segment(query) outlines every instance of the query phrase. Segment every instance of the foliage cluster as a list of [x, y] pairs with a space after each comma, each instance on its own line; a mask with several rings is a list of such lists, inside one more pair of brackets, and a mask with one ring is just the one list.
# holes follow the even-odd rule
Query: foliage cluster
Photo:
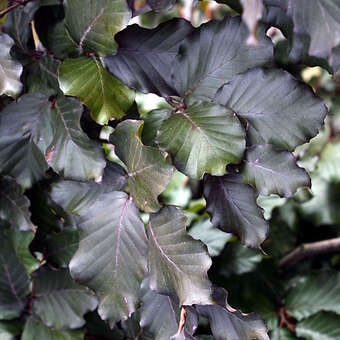
[[[337, 238], [339, 234], [340, 164], [339, 149], [340, 119], [339, 84], [336, 73], [340, 66], [340, 2], [336, 0], [251, 0], [247, 1], [223, 0], [223, 4], [205, 1], [195, 4], [190, 22], [182, 4], [169, 0], [128, 1], [124, 0], [25, 0], [21, 1], [0, 1], [1, 20], [0, 45], [0, 286], [0, 339], [12, 340], [149, 339], [245, 340], [286, 339], [340, 339], [340, 291], [339, 256], [328, 254], [294, 263], [281, 260], [299, 244]], [[257, 313], [245, 314], [230, 307], [229, 303], [244, 311]]]

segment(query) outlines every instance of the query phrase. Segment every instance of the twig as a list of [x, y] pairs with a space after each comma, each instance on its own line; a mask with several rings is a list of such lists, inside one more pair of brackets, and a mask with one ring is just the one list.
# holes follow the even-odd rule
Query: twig
[[340, 251], [340, 237], [337, 238], [306, 244], [301, 245], [285, 256], [280, 260], [279, 267], [282, 269], [287, 269], [291, 267], [301, 260], [307, 257], [319, 254], [334, 252]]
[[12, 5], [1, 11], [0, 12], [0, 19], [4, 17], [7, 13], [22, 5], [24, 5], [29, 2], [34, 0], [20, 0], [22, 1], [16, 0]]

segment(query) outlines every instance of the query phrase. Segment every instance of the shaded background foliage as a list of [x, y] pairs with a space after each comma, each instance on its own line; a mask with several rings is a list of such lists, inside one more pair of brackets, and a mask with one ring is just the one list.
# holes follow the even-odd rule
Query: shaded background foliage
[[115, 339], [340, 339], [340, 304], [339, 247], [340, 154], [339, 150], [340, 120], [339, 79], [340, 53], [340, 4], [338, 0], [294, 1], [286, 0], [200, 1], [50, 0], [2, 1], [0, 5], [0, 109], [0, 339], [48, 340]]

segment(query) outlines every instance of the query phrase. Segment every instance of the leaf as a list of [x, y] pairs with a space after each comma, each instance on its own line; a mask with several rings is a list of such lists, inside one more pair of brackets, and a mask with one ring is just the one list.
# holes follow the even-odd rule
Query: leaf
[[38, 260], [34, 257], [30, 251], [29, 247], [34, 237], [34, 233], [31, 231], [22, 231], [11, 228], [7, 230], [8, 239], [12, 246], [14, 250], [17, 257], [24, 266], [28, 275], [32, 274], [31, 273], [38, 268], [39, 264]]
[[291, 290], [286, 299], [285, 306], [290, 314], [299, 321], [321, 311], [328, 311], [340, 314], [340, 273], [329, 271], [325, 271], [317, 274], [307, 276], [303, 281], [299, 283]]
[[41, 4], [41, 0], [37, 1], [31, 1], [23, 6], [16, 7], [16, 8], [8, 13], [6, 20], [2, 28], [3, 32], [9, 34], [14, 41], [16, 45], [23, 51], [28, 52], [29, 48], [29, 43], [32, 33], [30, 23], [34, 18], [34, 14], [39, 8]]
[[148, 29], [142, 28], [136, 24], [129, 26], [124, 30], [116, 35], [115, 39], [120, 46], [116, 55], [104, 57], [104, 63], [111, 73], [121, 80], [125, 84], [132, 88], [144, 93], [154, 93], [165, 97], [178, 94], [174, 88], [169, 70], [175, 58], [178, 51], [179, 45], [182, 41], [193, 29], [190, 23], [183, 19], [175, 18], [159, 25], [153, 29]]
[[29, 286], [30, 282], [24, 266], [22, 262], [19, 258], [14, 248], [6, 231], [1, 229], [0, 232], [0, 288], [1, 286], [0, 295], [0, 319], [9, 320], [20, 316], [26, 304], [25, 298], [29, 293]]
[[268, 222], [264, 220], [262, 209], [256, 205], [256, 201], [257, 195], [255, 190], [249, 185], [245, 183], [240, 175], [230, 174], [221, 177], [215, 176], [205, 175], [204, 180], [204, 196], [207, 202], [207, 211], [210, 215], [212, 224], [225, 232], [231, 232], [237, 235], [241, 240], [244, 245], [255, 248], [259, 247], [266, 237], [268, 230]]
[[43, 178], [45, 171], [49, 168], [44, 156], [47, 146], [51, 143], [52, 129], [50, 119], [51, 111], [48, 99], [45, 95], [36, 93], [32, 94], [26, 94], [20, 97], [18, 102], [14, 102], [7, 106], [0, 114], [0, 172], [3, 174], [8, 174], [15, 178], [17, 182], [25, 189], [31, 187], [33, 183]]
[[26, 83], [29, 92], [39, 92], [44, 94], [48, 96], [56, 95], [60, 92], [57, 73], [60, 62], [52, 56], [47, 55], [41, 57], [33, 63], [32, 68], [28, 74], [28, 77]]
[[66, 59], [59, 68], [59, 81], [60, 87], [64, 94], [76, 96], [90, 109], [92, 118], [99, 124], [107, 124], [109, 120], [117, 118], [118, 119], [122, 118], [134, 101], [135, 93], [124, 85], [116, 78], [109, 74], [102, 66], [99, 60], [95, 57], [89, 58], [85, 56], [73, 59]]
[[230, 277], [232, 275], [241, 275], [255, 270], [257, 266], [262, 260], [262, 255], [256, 250], [247, 248], [238, 243], [234, 242], [228, 242], [221, 255], [222, 259], [223, 266], [221, 266], [220, 273], [226, 277]]
[[227, 299], [228, 293], [222, 288], [217, 288], [214, 293], [218, 304], [202, 306], [196, 306], [198, 313], [208, 318], [210, 322], [210, 326], [215, 340], [235, 340], [233, 339], [251, 340], [255, 339], [260, 340], [269, 340], [266, 327], [264, 322], [260, 317], [253, 313], [248, 314], [244, 314], [239, 311], [232, 308], [228, 305]]
[[110, 137], [110, 141], [115, 145], [115, 151], [117, 155], [124, 163], [127, 167], [128, 175], [128, 184], [130, 189], [130, 193], [133, 198], [138, 208], [147, 212], [152, 212], [157, 211], [160, 207], [157, 198], [170, 181], [173, 172], [173, 168], [169, 163], [169, 161], [165, 154], [153, 147], [144, 146], [141, 141], [141, 134], [143, 126], [143, 122], [134, 120], [126, 120], [119, 124], [114, 132]]
[[29, 210], [30, 202], [27, 197], [21, 194], [20, 187], [16, 184], [14, 180], [7, 176], [0, 179], [0, 218], [8, 221], [12, 226], [14, 228], [21, 230], [30, 230], [34, 228], [33, 224], [30, 219], [31, 215]]
[[163, 149], [171, 154], [174, 164], [180, 171], [193, 178], [200, 179], [205, 172], [215, 175], [223, 175], [226, 171], [226, 165], [230, 163], [237, 163], [241, 160], [245, 147], [245, 134], [244, 130], [236, 116], [233, 115], [231, 111], [218, 105], [207, 102], [196, 102], [183, 111], [181, 110], [175, 112], [167, 119], [162, 124], [158, 132], [156, 142]]
[[171, 206], [165, 206], [157, 213], [151, 214], [147, 229], [149, 240], [149, 254], [148, 259], [150, 275], [150, 288], [161, 294], [172, 295], [177, 295], [179, 298], [179, 305], [206, 304], [212, 304], [211, 293], [211, 284], [208, 278], [207, 272], [212, 263], [205, 246], [199, 241], [195, 240], [186, 232], [185, 225], [186, 217], [181, 211]]
[[271, 60], [273, 53], [271, 43], [264, 33], [264, 26], [259, 27], [258, 33], [259, 43], [258, 49], [252, 46], [248, 46], [246, 42], [248, 31], [245, 25], [241, 22], [239, 18], [226, 16], [223, 20], [219, 21], [212, 20], [196, 29], [187, 37], [180, 46], [178, 55], [175, 60], [172, 70], [173, 81], [178, 92], [182, 97], [186, 97], [190, 95], [200, 99], [210, 100], [214, 98], [217, 90], [231, 79], [233, 75], [243, 72], [251, 68], [262, 65]]
[[255, 145], [247, 150], [244, 162], [244, 167], [242, 171], [242, 174], [246, 182], [256, 187], [262, 195], [278, 194], [282, 197], [290, 197], [295, 194], [298, 188], [304, 186], [310, 187], [311, 183], [310, 179], [306, 171], [298, 166], [297, 166], [295, 158], [291, 153], [284, 151], [277, 151], [272, 145]]
[[231, 237], [231, 234], [227, 234], [215, 228], [208, 219], [200, 219], [189, 229], [189, 235], [195, 239], [200, 240], [208, 247], [208, 251], [210, 256], [219, 256], [228, 241]]
[[[142, 305], [140, 309], [140, 326], [142, 330], [143, 339], [148, 338], [155, 340], [171, 339], [177, 333], [181, 311], [179, 307], [179, 302], [177, 297], [172, 297], [165, 295], [158, 294], [150, 289], [148, 280], [144, 280], [141, 287], [141, 299]], [[192, 307], [186, 307], [186, 318], [184, 332], [187, 334], [192, 335], [195, 331], [198, 325], [198, 317]], [[189, 337], [183, 337], [183, 339], [193, 339]]]
[[50, 340], [81, 340], [85, 337], [82, 330], [58, 330], [47, 327], [39, 318], [32, 316], [28, 318], [25, 326], [24, 331], [22, 335], [21, 340], [35, 340], [39, 339]]
[[105, 55], [116, 52], [116, 44], [113, 39], [114, 35], [121, 30], [126, 27], [131, 17], [131, 13], [125, 0], [99, 0], [95, 1], [89, 0], [67, 0], [64, 2], [65, 14], [65, 25], [72, 38], [78, 44], [78, 48], [80, 55], [84, 52], [96, 52], [100, 55]]
[[306, 85], [298, 82], [287, 72], [280, 70], [270, 70], [254, 69], [245, 73], [234, 76], [232, 80], [224, 86], [217, 96], [216, 101], [226, 106], [234, 111], [238, 116], [246, 121], [248, 126], [247, 133], [250, 145], [255, 144], [271, 144], [282, 149], [292, 150], [298, 145], [306, 142], [316, 135], [323, 124], [327, 111], [322, 101], [315, 96], [310, 88]]
[[242, 21], [246, 24], [249, 31], [249, 35], [247, 40], [247, 44], [250, 45], [257, 46], [258, 44], [258, 40], [256, 34], [258, 22], [262, 17], [262, 13], [264, 8], [262, 0], [241, 0], [242, 5], [243, 9], [242, 17]]
[[326, 224], [336, 224], [340, 223], [340, 212], [339, 207], [337, 203], [340, 198], [340, 183], [331, 183], [327, 182], [318, 176], [314, 174], [312, 177], [312, 185], [311, 190], [313, 197], [309, 201], [299, 204], [298, 209], [305, 218], [310, 221], [315, 225]]
[[20, 78], [23, 68], [21, 64], [13, 60], [10, 54], [10, 51], [14, 43], [14, 41], [6, 34], [0, 32], [0, 76], [1, 74], [0, 83], [0, 95], [5, 94], [14, 98], [18, 96], [22, 90], [23, 85], [20, 81]]
[[79, 245], [79, 240], [78, 231], [73, 229], [64, 229], [64, 230], [56, 234], [51, 233], [46, 235], [46, 258], [53, 263], [54, 263], [61, 267], [68, 267], [70, 261], [73, 256], [77, 250]]
[[52, 117], [51, 121], [53, 128], [53, 139], [47, 151], [48, 164], [60, 175], [67, 179], [82, 180], [87, 180], [96, 178], [102, 175], [105, 162], [104, 153], [99, 144], [92, 140], [90, 140], [80, 127], [80, 120], [82, 112], [82, 105], [76, 100], [71, 98], [59, 97], [55, 103], [55, 108], [52, 113]]
[[[294, 62], [310, 57], [326, 59], [333, 67], [333, 72], [337, 72], [336, 61], [336, 49], [340, 44], [340, 40], [338, 36], [340, 29], [340, 23], [338, 19], [340, 15], [340, 5], [337, 0], [332, 0], [326, 1], [322, 0], [318, 0], [311, 2], [304, 0], [297, 5], [295, 1], [289, 0], [280, 0], [279, 7], [283, 9], [286, 17], [284, 21], [286, 25], [292, 25], [292, 32], [293, 36], [288, 36], [292, 41], [292, 45], [289, 57]], [[272, 4], [267, 1], [270, 5]]]
[[135, 310], [138, 302], [139, 287], [146, 271], [147, 241], [144, 226], [138, 211], [129, 197], [123, 192], [103, 193], [90, 207], [82, 212], [78, 222], [80, 237], [79, 248], [69, 265], [72, 277], [78, 282], [86, 285], [95, 291], [99, 300], [99, 306], [98, 311], [102, 319], [109, 321], [111, 326], [120, 320], [128, 318]]
[[73, 57], [77, 56], [79, 52], [77, 43], [73, 39], [65, 26], [65, 22], [61, 21], [56, 24], [48, 33], [48, 39], [47, 43], [48, 43], [47, 47], [52, 51], [55, 57], [62, 59], [69, 57]]
[[340, 338], [340, 331], [339, 327], [340, 317], [330, 313], [321, 312], [316, 314], [309, 318], [303, 320], [297, 324], [296, 330], [296, 334], [300, 337], [302, 337], [308, 340], [336, 340]]
[[285, 328], [276, 327], [270, 334], [270, 339], [273, 340], [296, 340], [298, 339], [289, 329]]
[[34, 281], [34, 297], [33, 310], [41, 319], [46, 326], [58, 329], [64, 329], [68, 328], [72, 329], [82, 327], [85, 323], [83, 316], [86, 312], [94, 310], [97, 306], [97, 300], [89, 290], [80, 286], [74, 282], [69, 274], [68, 269], [61, 269], [57, 271], [48, 269], [47, 267], [43, 267], [34, 273], [33, 279]]
[[336, 141], [332, 143], [328, 143], [322, 151], [320, 159], [317, 164], [317, 172], [320, 176], [320, 177], [329, 182], [340, 182], [340, 157], [339, 153], [340, 147], [340, 141]]
[[16, 322], [12, 322], [0, 321], [0, 339], [3, 340], [15, 340], [21, 333], [21, 329], [20, 324], [19, 324]]

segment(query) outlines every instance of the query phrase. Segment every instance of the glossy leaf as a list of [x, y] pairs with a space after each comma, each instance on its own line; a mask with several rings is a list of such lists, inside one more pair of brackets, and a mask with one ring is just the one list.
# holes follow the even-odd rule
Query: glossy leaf
[[296, 334], [301, 337], [307, 340], [336, 340], [340, 338], [340, 327], [339, 329], [340, 316], [335, 315], [331, 313], [323, 312], [316, 314], [309, 318], [303, 320], [297, 324], [296, 330]]
[[20, 325], [16, 322], [14, 322], [0, 321], [0, 339], [3, 340], [15, 340], [21, 333], [21, 329]]
[[12, 97], [17, 97], [22, 90], [22, 84], [20, 81], [20, 77], [23, 69], [21, 64], [13, 60], [10, 54], [10, 51], [14, 43], [14, 42], [8, 35], [4, 33], [0, 33], [0, 76], [1, 74], [0, 83], [0, 95], [5, 94]]
[[266, 237], [268, 230], [268, 222], [264, 219], [262, 210], [256, 203], [257, 193], [250, 185], [246, 184], [240, 175], [230, 174], [221, 177], [206, 175], [204, 178], [204, 196], [207, 202], [207, 211], [210, 215], [212, 224], [222, 230], [227, 232], [231, 232], [237, 235], [241, 240], [243, 244], [249, 247], [259, 247]]
[[[122, 0], [67, 0], [64, 2], [65, 12], [65, 25], [71, 36], [77, 43], [80, 54], [84, 51], [88, 52], [95, 51], [100, 55], [104, 55], [116, 52], [116, 44], [113, 38], [116, 33], [126, 27], [131, 17], [131, 14], [126, 1]], [[73, 15], [77, 12], [77, 16]]]
[[105, 162], [104, 153], [99, 144], [89, 139], [80, 127], [80, 120], [82, 112], [82, 107], [80, 103], [73, 98], [59, 97], [55, 103], [55, 107], [53, 111], [51, 121], [54, 128], [53, 133], [53, 139], [47, 151], [48, 164], [58, 173], [67, 179], [82, 180], [86, 180], [96, 178], [102, 175]]
[[50, 120], [51, 111], [49, 102], [46, 96], [38, 93], [22, 95], [18, 101], [7, 106], [0, 114], [0, 172], [4, 174], [8, 174], [15, 178], [19, 184], [25, 188], [31, 187], [33, 183], [43, 178], [45, 171], [49, 168], [45, 158], [45, 152], [52, 139], [52, 128]]
[[58, 330], [51, 328], [47, 326], [38, 318], [34, 316], [28, 318], [25, 326], [24, 331], [22, 335], [21, 340], [35, 340], [39, 339], [50, 340], [83, 340], [84, 336], [82, 330]]
[[272, 45], [268, 38], [264, 35], [264, 27], [259, 27], [258, 33], [259, 43], [258, 48], [246, 44], [248, 30], [239, 18], [226, 16], [223, 20], [219, 21], [214, 20], [202, 25], [188, 36], [180, 46], [178, 55], [173, 66], [173, 80], [176, 88], [181, 97], [185, 97], [189, 95], [202, 99], [213, 99], [218, 89], [224, 84], [230, 81], [233, 75], [243, 72], [251, 68], [262, 65], [269, 61], [272, 57]]
[[28, 92], [38, 92], [46, 94], [47, 96], [51, 96], [60, 93], [59, 85], [58, 80], [58, 67], [60, 62], [52, 56], [46, 55], [37, 60], [33, 63], [32, 68], [28, 75], [27, 82]]
[[165, 154], [153, 147], [144, 146], [141, 141], [141, 136], [143, 125], [143, 121], [130, 120], [126, 120], [119, 124], [114, 132], [110, 137], [110, 141], [115, 145], [115, 151], [117, 155], [124, 163], [127, 167], [128, 175], [128, 181], [130, 192], [138, 208], [147, 212], [152, 212], [157, 211], [160, 207], [157, 198], [170, 181], [173, 172], [173, 168], [170, 164]]
[[57, 271], [53, 271], [45, 267], [43, 267], [34, 273], [33, 279], [34, 281], [34, 295], [35, 297], [33, 307], [34, 313], [39, 316], [46, 326], [58, 329], [72, 329], [82, 327], [85, 323], [83, 316], [86, 312], [94, 310], [97, 306], [97, 299], [89, 290], [80, 286], [74, 282], [69, 274], [68, 269], [61, 269]]
[[242, 174], [246, 182], [255, 186], [259, 191], [263, 195], [278, 194], [282, 197], [289, 197], [295, 194], [298, 188], [304, 186], [310, 187], [311, 184], [309, 176], [305, 170], [297, 166], [295, 158], [291, 153], [284, 151], [277, 151], [272, 145], [256, 145], [249, 148], [246, 152]]
[[215, 340], [235, 340], [233, 339], [251, 340], [255, 339], [260, 340], [269, 340], [266, 327], [264, 322], [260, 317], [253, 313], [249, 314], [244, 314], [239, 311], [232, 308], [228, 305], [227, 298], [227, 293], [224, 289], [220, 288], [214, 292], [219, 297], [215, 297], [218, 303], [214, 305], [200, 306], [196, 307], [199, 313], [200, 314], [208, 318], [210, 322], [210, 326]]
[[317, 134], [323, 123], [327, 110], [323, 103], [313, 93], [311, 89], [304, 84], [298, 82], [288, 73], [281, 70], [270, 70], [254, 69], [245, 73], [234, 76], [232, 80], [222, 88], [216, 99], [219, 103], [233, 110], [238, 116], [246, 121], [248, 126], [247, 134], [249, 139], [249, 144], [271, 144], [282, 149], [293, 150], [297, 145], [302, 144], [308, 141]]
[[310, 275], [294, 287], [287, 296], [285, 305], [290, 314], [298, 320], [308, 317], [320, 311], [328, 311], [340, 314], [340, 303], [339, 305], [340, 297], [340, 273], [328, 271], [313, 275]]
[[64, 94], [78, 97], [90, 110], [92, 118], [99, 124], [107, 124], [109, 120], [122, 118], [125, 113], [133, 103], [135, 94], [134, 91], [123, 85], [118, 79], [111, 75], [104, 69], [99, 60], [95, 57], [90, 58], [86, 57], [80, 57], [75, 59], [66, 59], [59, 68], [59, 81], [60, 87]]
[[26, 271], [24, 265], [18, 256], [14, 248], [6, 231], [0, 229], [0, 308], [0, 319], [9, 320], [20, 316], [26, 304], [25, 299], [29, 293], [29, 286], [30, 282]]
[[186, 218], [182, 212], [173, 206], [163, 207], [158, 213], [151, 214], [147, 229], [149, 238], [149, 254], [150, 288], [162, 294], [173, 295], [179, 296], [179, 305], [206, 304], [212, 303], [211, 294], [211, 284], [206, 273], [211, 265], [211, 260], [204, 245], [199, 241], [193, 239], [185, 230], [185, 222]]
[[158, 132], [156, 142], [163, 149], [171, 154], [174, 163], [177, 168], [184, 173], [193, 178], [200, 179], [204, 173], [209, 173], [215, 175], [221, 175], [225, 174], [226, 165], [230, 163], [237, 163], [241, 160], [245, 147], [245, 132], [237, 117], [233, 115], [231, 111], [221, 106], [207, 102], [196, 102], [183, 111], [180, 110], [171, 114], [170, 118], [164, 120]]
[[136, 310], [138, 299], [139, 287], [146, 271], [147, 242], [144, 225], [139, 216], [138, 211], [129, 197], [124, 192], [112, 192], [103, 194], [87, 209], [82, 212], [78, 222], [78, 226], [80, 233], [80, 239], [79, 248], [70, 263], [71, 275], [76, 281], [86, 285], [95, 291], [99, 300], [99, 307], [98, 311], [102, 319], [108, 320], [112, 326], [121, 319], [125, 319]]
[[159, 25], [153, 29], [148, 29], [142, 28], [137, 25], [128, 26], [125, 30], [117, 34], [116, 40], [119, 45], [118, 53], [113, 56], [108, 56], [104, 58], [104, 62], [112, 74], [119, 78], [122, 82], [128, 86], [144, 93], [154, 93], [165, 97], [178, 94], [174, 88], [169, 70], [178, 51], [179, 45], [183, 40], [193, 29], [190, 23], [183, 19], [175, 18]]
[[33, 229], [33, 224], [30, 219], [31, 215], [29, 209], [30, 203], [27, 197], [21, 194], [20, 187], [16, 184], [14, 180], [7, 176], [0, 179], [0, 218], [8, 221], [12, 226], [14, 228], [21, 230], [29, 230]]
[[[177, 298], [159, 294], [153, 291], [149, 287], [149, 281], [145, 280], [142, 284], [141, 291], [141, 298], [140, 319], [139, 323], [143, 333], [142, 337], [156, 340], [171, 339], [178, 339], [174, 337], [177, 332], [179, 324], [180, 315], [181, 311], [179, 307], [179, 302]], [[198, 317], [191, 307], [187, 307], [186, 319], [184, 333], [189, 336], [193, 334], [198, 325]], [[184, 335], [182, 339], [191, 339], [191, 337], [187, 337]]]

